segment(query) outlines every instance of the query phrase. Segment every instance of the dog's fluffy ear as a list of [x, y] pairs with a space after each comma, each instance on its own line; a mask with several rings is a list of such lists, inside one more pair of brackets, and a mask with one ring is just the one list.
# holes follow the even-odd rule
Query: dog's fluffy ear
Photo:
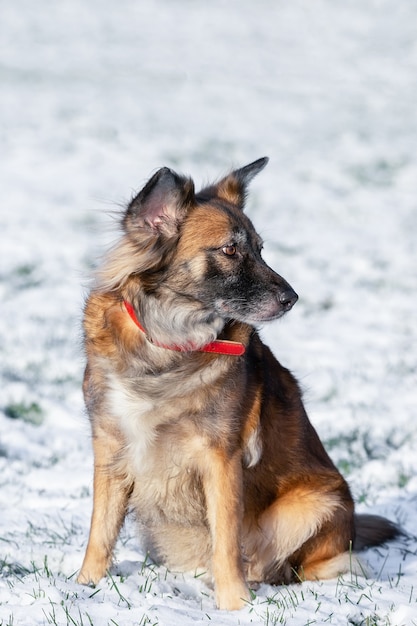
[[202, 199], [209, 199], [215, 197], [219, 198], [243, 208], [246, 196], [248, 186], [251, 181], [267, 164], [269, 160], [268, 157], [263, 157], [239, 169], [235, 170], [215, 184], [201, 191], [198, 195]]
[[194, 185], [191, 179], [180, 176], [165, 166], [153, 175], [144, 187], [130, 202], [123, 219], [123, 225], [127, 232], [134, 231], [138, 228], [143, 228], [156, 234], [163, 234], [167, 236], [176, 235], [179, 225], [186, 215], [190, 207], [195, 202]]

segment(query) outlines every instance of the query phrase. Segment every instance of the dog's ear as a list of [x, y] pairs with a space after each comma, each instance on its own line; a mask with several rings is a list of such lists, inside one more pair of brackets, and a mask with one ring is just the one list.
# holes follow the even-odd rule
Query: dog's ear
[[269, 160], [268, 157], [263, 157], [239, 169], [235, 170], [215, 184], [201, 191], [198, 195], [203, 199], [217, 197], [231, 203], [243, 208], [246, 197], [248, 185], [251, 181], [267, 164]]
[[183, 177], [166, 167], [157, 171], [144, 187], [130, 202], [123, 219], [123, 225], [127, 231], [143, 228], [152, 231], [156, 234], [163, 234], [168, 236], [176, 235], [179, 225], [182, 221], [195, 200], [193, 180]]

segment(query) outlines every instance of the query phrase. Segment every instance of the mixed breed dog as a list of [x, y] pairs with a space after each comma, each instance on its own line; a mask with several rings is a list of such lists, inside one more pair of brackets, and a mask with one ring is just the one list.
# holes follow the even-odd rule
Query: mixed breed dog
[[160, 169], [130, 203], [122, 218], [123, 234], [98, 271], [85, 308], [84, 329], [87, 360], [83, 389], [92, 429], [94, 456], [94, 504], [88, 545], [78, 582], [95, 585], [109, 569], [115, 544], [128, 509], [134, 509], [149, 556], [176, 571], [204, 572], [214, 585], [217, 608], [230, 610], [242, 608], [251, 597], [250, 589], [262, 582], [278, 584], [333, 577], [350, 571], [364, 573], [356, 551], [394, 538], [400, 531], [393, 523], [376, 515], [357, 515], [348, 485], [327, 454], [306, 413], [297, 381], [276, 359], [255, 330], [259, 324], [279, 318], [293, 307], [298, 298], [291, 286], [262, 260], [262, 241], [243, 209], [249, 183], [269, 161], [264, 157], [228, 175], [197, 193], [192, 181], [167, 168]]

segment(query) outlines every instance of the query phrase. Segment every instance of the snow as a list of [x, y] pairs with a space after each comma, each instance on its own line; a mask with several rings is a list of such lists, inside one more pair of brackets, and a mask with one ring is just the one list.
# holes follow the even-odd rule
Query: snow
[[[417, 428], [416, 424], [417, 342], [417, 167], [416, 148], [417, 4], [392, 0], [335, 2], [331, 0], [258, 1], [122, 0], [61, 0], [1, 2], [0, 41], [1, 182], [0, 221], [0, 625], [128, 625], [337, 624], [417, 625]], [[301, 297], [293, 311], [281, 321], [264, 327], [261, 333], [283, 363], [294, 371], [303, 385], [309, 414], [336, 463], [348, 478], [360, 511], [379, 513], [401, 523], [410, 536], [362, 555], [371, 572], [369, 579], [350, 578], [278, 588], [261, 585], [251, 605], [236, 614], [216, 611], [212, 591], [198, 578], [180, 575], [148, 563], [130, 518], [121, 534], [111, 575], [94, 590], [74, 583], [87, 540], [92, 494], [92, 457], [90, 435], [81, 395], [83, 360], [80, 323], [90, 272], [103, 248], [115, 238], [113, 213], [163, 164], [193, 176], [198, 185], [266, 154], [272, 161], [253, 183], [247, 210], [266, 242], [265, 259], [292, 284]]]

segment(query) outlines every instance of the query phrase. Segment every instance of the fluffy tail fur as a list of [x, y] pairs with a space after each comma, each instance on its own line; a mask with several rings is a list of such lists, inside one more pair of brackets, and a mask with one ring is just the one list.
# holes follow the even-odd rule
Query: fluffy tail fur
[[359, 515], [355, 515], [355, 539], [353, 545], [354, 551], [359, 551], [369, 547], [382, 544], [399, 536], [404, 534], [402, 530], [394, 523], [383, 517], [375, 515], [363, 514]]

